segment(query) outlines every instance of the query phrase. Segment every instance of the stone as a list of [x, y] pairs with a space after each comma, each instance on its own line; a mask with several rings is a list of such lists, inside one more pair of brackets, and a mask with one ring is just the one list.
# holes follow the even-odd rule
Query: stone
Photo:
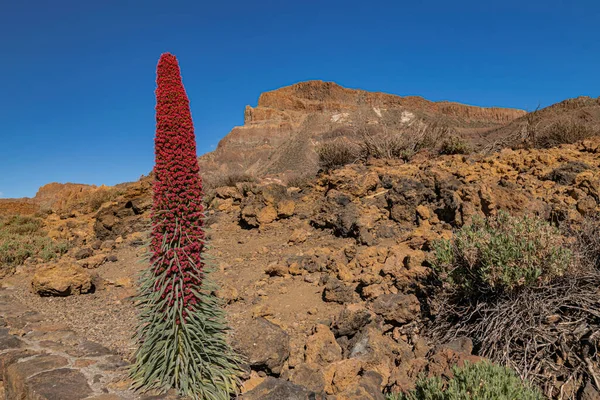
[[82, 267], [88, 269], [95, 269], [99, 267], [107, 261], [107, 259], [106, 255], [102, 254], [97, 254], [99, 255], [94, 255], [78, 261], [77, 264]]
[[0, 328], [0, 351], [12, 349], [17, 349], [25, 346], [24, 342], [20, 339], [14, 336], [9, 334], [9, 329], [5, 328]]
[[472, 355], [468, 353], [461, 352], [457, 352], [447, 347], [438, 349], [429, 359], [428, 370], [429, 376], [442, 375], [450, 376], [452, 367], [456, 365], [460, 367], [464, 366], [465, 361], [473, 364], [484, 360], [480, 357]]
[[329, 397], [328, 400], [385, 400], [386, 398], [382, 393], [381, 389], [382, 381], [382, 377], [374, 371], [367, 371], [361, 376], [359, 380], [352, 382], [348, 388], [342, 392], [332, 397]]
[[40, 373], [29, 379], [26, 384], [28, 394], [35, 396], [30, 398], [53, 400], [78, 400], [85, 399], [93, 393], [89, 385], [85, 376], [79, 371], [74, 369], [62, 368]]
[[293, 231], [288, 240], [289, 243], [294, 244], [298, 244], [303, 243], [307, 240], [311, 233], [306, 230], [307, 229], [298, 228]]
[[295, 209], [295, 203], [293, 200], [287, 199], [282, 199], [277, 205], [277, 214], [278, 218], [288, 218], [294, 215]]
[[415, 295], [398, 293], [396, 294], [385, 294], [378, 297], [372, 304], [372, 310], [377, 314], [382, 316], [385, 320], [395, 324], [404, 324], [416, 320], [420, 315], [421, 310], [419, 302]]
[[32, 350], [28, 349], [22, 350], [16, 350], [4, 352], [0, 353], [0, 379], [2, 376], [2, 371], [4, 371], [12, 364], [20, 360], [21, 359], [31, 357], [38, 354]]
[[67, 263], [58, 263], [60, 264], [51, 265], [38, 269], [34, 275], [32, 281], [32, 288], [33, 292], [41, 296], [65, 296], [88, 293], [93, 290], [92, 277], [86, 270], [76, 265]]
[[265, 270], [266, 274], [272, 277], [275, 276], [283, 277], [283, 276], [287, 275], [288, 271], [288, 267], [287, 266], [280, 263], [271, 263], [273, 264], [269, 264]]
[[278, 213], [274, 206], [270, 205], [263, 207], [258, 213], [257, 212], [256, 218], [259, 224], [262, 225], [271, 223], [277, 219]]
[[82, 248], [75, 252], [74, 256], [76, 260], [79, 260], [87, 258], [92, 256], [93, 254], [93, 250], [90, 248]]
[[300, 386], [288, 381], [271, 377], [267, 377], [262, 383], [252, 390], [246, 393], [242, 396], [242, 400], [325, 400], [323, 396], [317, 394], [304, 387]]
[[225, 283], [220, 285], [220, 286], [214, 294], [219, 298], [225, 301], [226, 304], [230, 304], [235, 302], [239, 300], [240, 296], [238, 290], [233, 286]]
[[387, 385], [390, 376], [392, 371], [398, 362], [405, 362], [415, 358], [410, 345], [402, 341], [397, 342], [390, 337], [383, 334], [381, 330], [374, 326], [368, 324], [360, 333], [355, 336], [348, 358], [355, 358], [362, 361], [364, 371], [376, 371], [383, 378], [383, 385]]
[[101, 244], [100, 249], [103, 250], [111, 250], [115, 249], [116, 245], [115, 241], [113, 240], [106, 240]]
[[336, 318], [332, 326], [332, 330], [336, 337], [345, 336], [353, 336], [371, 321], [371, 314], [363, 305], [355, 304], [351, 304], [345, 306], [345, 307]]
[[412, 390], [416, 387], [416, 383], [420, 376], [423, 375], [429, 362], [424, 358], [416, 358], [399, 364], [392, 372], [388, 385], [392, 387], [392, 392], [406, 392]]
[[347, 285], [338, 279], [334, 278], [330, 278], [325, 287], [323, 293], [323, 300], [327, 302], [335, 302], [341, 304], [350, 303], [354, 303], [358, 301], [358, 295], [355, 291], [353, 287]]
[[245, 356], [250, 366], [255, 369], [265, 369], [275, 374], [279, 374], [290, 353], [289, 335], [280, 327], [272, 323], [261, 317], [252, 320], [244, 326], [239, 328], [235, 336], [234, 346]]
[[336, 341], [334, 335], [326, 325], [319, 324], [315, 328], [314, 332], [307, 340], [305, 350], [305, 362], [311, 364], [317, 364], [323, 366], [342, 359], [342, 349]]
[[26, 393], [27, 381], [28, 378], [43, 371], [61, 368], [67, 365], [68, 361], [63, 357], [55, 355], [40, 355], [35, 357], [23, 360], [19, 362], [11, 364], [4, 372], [4, 381], [7, 399], [21, 399], [23, 393]]
[[302, 386], [314, 392], [319, 393], [325, 390], [325, 386], [326, 384], [323, 375], [322, 368], [320, 365], [308, 363], [301, 363], [289, 372], [288, 380], [297, 385]]
[[455, 339], [447, 343], [439, 345], [435, 347], [434, 352], [438, 352], [444, 349], [449, 349], [457, 353], [472, 354], [473, 348], [473, 342], [469, 337], [463, 336]]
[[95, 342], [89, 341], [84, 339], [80, 341], [77, 345], [66, 350], [65, 352], [70, 355], [76, 357], [95, 357], [107, 355], [111, 354], [111, 351], [107, 348]]
[[359, 375], [362, 370], [362, 361], [352, 358], [335, 362], [329, 365], [325, 369], [325, 377], [327, 384], [324, 391], [328, 394], [333, 394], [343, 392], [359, 379]]

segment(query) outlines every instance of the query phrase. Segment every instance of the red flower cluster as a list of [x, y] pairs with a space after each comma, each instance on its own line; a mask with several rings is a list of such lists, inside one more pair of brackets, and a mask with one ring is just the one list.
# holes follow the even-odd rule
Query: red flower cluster
[[171, 307], [176, 301], [181, 306], [184, 319], [188, 312], [199, 300], [192, 289], [198, 290], [202, 282], [204, 239], [203, 223], [202, 186], [197, 159], [195, 138], [188, 98], [182, 83], [178, 62], [174, 55], [165, 52], [160, 58], [157, 69], [155, 160], [154, 172], [155, 176], [152, 219], [153, 225], [151, 247], [152, 256], [151, 260], [156, 281], [155, 290], [162, 291], [161, 298], [166, 299]]

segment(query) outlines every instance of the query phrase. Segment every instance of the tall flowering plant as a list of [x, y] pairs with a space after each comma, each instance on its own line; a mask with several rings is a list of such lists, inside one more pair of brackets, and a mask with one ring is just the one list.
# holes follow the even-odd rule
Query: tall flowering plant
[[161, 56], [157, 69], [155, 157], [151, 240], [150, 247], [150, 268], [142, 275], [139, 298], [140, 322], [137, 334], [138, 349], [131, 373], [135, 388], [145, 390], [154, 389], [165, 390], [172, 388], [195, 399], [227, 399], [239, 388], [240, 361], [226, 341], [227, 328], [221, 304], [211, 293], [214, 288], [208, 280], [204, 256], [206, 247], [203, 223], [202, 184], [197, 160], [195, 138], [188, 97], [183, 86], [176, 57], [167, 53]]

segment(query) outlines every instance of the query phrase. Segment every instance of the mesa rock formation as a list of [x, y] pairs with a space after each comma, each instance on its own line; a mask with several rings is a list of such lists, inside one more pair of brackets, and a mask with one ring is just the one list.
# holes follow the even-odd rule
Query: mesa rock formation
[[205, 171], [218, 171], [222, 173], [245, 172], [258, 176], [296, 173], [300, 170], [314, 172], [317, 168], [315, 146], [336, 136], [353, 134], [353, 130], [359, 122], [374, 125], [407, 125], [418, 121], [425, 124], [440, 123], [468, 136], [475, 135], [502, 126], [525, 114], [522, 110], [503, 108], [484, 108], [443, 101], [434, 102], [415, 96], [404, 97], [388, 94], [345, 88], [333, 82], [307, 81], [261, 94], [256, 107], [246, 106], [244, 125], [233, 129], [219, 144], [216, 150], [200, 158], [201, 165]]

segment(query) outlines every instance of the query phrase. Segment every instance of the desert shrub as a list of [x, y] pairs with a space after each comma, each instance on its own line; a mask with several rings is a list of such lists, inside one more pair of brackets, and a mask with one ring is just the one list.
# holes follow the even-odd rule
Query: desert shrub
[[445, 284], [451, 289], [468, 295], [510, 291], [520, 287], [543, 284], [563, 275], [571, 264], [572, 253], [565, 245], [565, 239], [555, 227], [540, 219], [532, 217], [514, 217], [504, 212], [500, 212], [495, 216], [487, 219], [475, 218], [472, 224], [466, 225], [456, 232], [451, 240], [442, 240], [434, 244], [434, 267]]
[[360, 158], [365, 160], [370, 158], [381, 159], [394, 159], [403, 158], [407, 153], [408, 148], [406, 140], [402, 135], [394, 134], [379, 134], [381, 135], [367, 136], [363, 137], [359, 144], [360, 150]]
[[341, 167], [354, 162], [359, 158], [359, 151], [354, 143], [342, 138], [338, 138], [338, 139], [328, 142], [322, 144], [316, 149], [319, 161], [319, 166], [321, 169], [326, 171]]
[[473, 339], [478, 354], [495, 362], [515, 369], [522, 378], [530, 380], [541, 386], [549, 398], [576, 398], [584, 385], [591, 381], [597, 385], [596, 377], [599, 360], [597, 349], [600, 344], [600, 297], [598, 291], [600, 276], [597, 264], [585, 266], [579, 253], [598, 256], [597, 235], [600, 229], [594, 222], [579, 231], [582, 237], [571, 240], [561, 235], [557, 229], [538, 219], [500, 214], [485, 221], [480, 220], [457, 231], [452, 240], [436, 242], [433, 260], [434, 270], [441, 284], [431, 303], [433, 319], [429, 332], [434, 340], [445, 342], [459, 336], [467, 336]]
[[589, 271], [600, 270], [600, 213], [587, 216], [580, 224], [570, 224], [562, 226], [564, 234], [574, 238], [572, 245], [573, 251], [576, 255], [578, 259], [578, 263], [581, 264], [585, 271]]
[[9, 234], [22, 235], [27, 235], [36, 234], [40, 229], [42, 225], [42, 221], [38, 218], [28, 216], [16, 215], [0, 219], [0, 232]]
[[287, 187], [295, 187], [303, 189], [311, 185], [315, 177], [313, 174], [307, 173], [309, 174], [295, 174], [288, 177], [287, 182]]
[[28, 257], [39, 257], [44, 261], [48, 261], [61, 256], [69, 250], [69, 246], [67, 242], [61, 241], [55, 241], [48, 237], [40, 235], [24, 235], [4, 232], [0, 230], [0, 265], [8, 267], [12, 267], [23, 264]]
[[590, 126], [578, 121], [566, 120], [568, 121], [560, 121], [553, 124], [548, 127], [541, 133], [536, 133], [534, 141], [535, 147], [542, 148], [549, 148], [561, 145], [562, 144], [571, 144], [584, 139], [600, 134], [600, 131]]
[[124, 193], [122, 191], [115, 188], [100, 188], [90, 192], [84, 199], [84, 203], [89, 207], [89, 211], [93, 212], [98, 210], [102, 205], [106, 203], [114, 200], [118, 197]]
[[480, 362], [475, 364], [467, 363], [461, 368], [456, 366], [452, 367], [453, 377], [445, 380], [439, 377], [423, 378], [418, 381], [414, 390], [406, 394], [402, 393], [388, 396], [388, 400], [493, 400], [542, 400], [543, 396], [538, 389], [522, 381], [513, 370], [487, 362]]
[[451, 136], [443, 141], [438, 152], [443, 155], [468, 154], [471, 152], [470, 145], [462, 138], [458, 136]]
[[217, 188], [226, 186], [230, 187], [234, 187], [241, 183], [254, 183], [257, 181], [255, 177], [250, 174], [243, 172], [231, 172], [229, 173], [214, 173], [210, 175], [203, 177], [203, 186], [206, 191], [212, 190]]

